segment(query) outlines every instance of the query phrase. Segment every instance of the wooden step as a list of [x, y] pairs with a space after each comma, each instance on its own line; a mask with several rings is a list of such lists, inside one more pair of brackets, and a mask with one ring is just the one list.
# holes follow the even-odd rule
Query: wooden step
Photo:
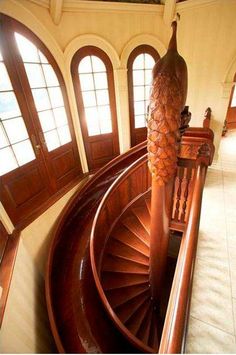
[[126, 324], [133, 315], [140, 311], [150, 298], [150, 291], [148, 290], [142, 294], [137, 296], [131, 300], [126, 302], [126, 303], [118, 307], [117, 307], [115, 311], [120, 320], [126, 325]]
[[150, 331], [148, 343], [149, 346], [155, 350], [155, 352], [157, 352], [159, 347], [159, 343], [157, 327], [158, 327], [157, 321], [157, 317], [154, 311], [152, 313], [152, 317]]
[[130, 231], [134, 234], [145, 244], [149, 247], [150, 243], [150, 237], [148, 233], [144, 227], [142, 225], [136, 216], [130, 214], [130, 215], [122, 219], [122, 224]]
[[114, 308], [123, 304], [137, 296], [145, 292], [149, 289], [149, 282], [148, 282], [137, 285], [134, 285], [117, 289], [107, 290], [106, 293], [107, 298], [111, 306]]
[[133, 233], [124, 226], [120, 225], [120, 226], [115, 228], [112, 232], [112, 233], [111, 237], [115, 239], [120, 241], [122, 243], [129, 246], [134, 249], [148, 257], [149, 257], [149, 246], [146, 244], [139, 238]]
[[151, 302], [150, 301], [149, 307], [141, 325], [137, 333], [137, 337], [141, 340], [142, 340], [144, 344], [148, 345], [149, 338], [151, 326], [152, 320], [153, 307], [153, 303]]
[[136, 310], [128, 319], [125, 323], [126, 327], [130, 330], [132, 334], [136, 335], [137, 334], [146, 315], [149, 309], [151, 301], [149, 295], [149, 298], [144, 301]]
[[110, 237], [110, 238], [106, 247], [105, 252], [106, 253], [111, 255], [116, 256], [122, 257], [144, 265], [149, 266], [149, 258], [136, 250], [127, 245], [124, 244], [117, 240]]
[[103, 271], [108, 271], [116, 273], [116, 272], [123, 273], [121, 272], [128, 273], [126, 272], [131, 273], [148, 274], [149, 270], [149, 266], [147, 265], [141, 264], [138, 262], [129, 259], [125, 259], [121, 257], [107, 254], [105, 254], [103, 259], [102, 270]]
[[149, 235], [150, 233], [150, 215], [148, 210], [146, 206], [147, 205], [143, 205], [143, 206], [136, 207], [132, 209], [132, 211], [146, 230]]
[[151, 214], [151, 198], [146, 198], [145, 201], [149, 214], [150, 216]]
[[149, 275], [147, 274], [143, 274], [123, 273], [103, 272], [102, 271], [102, 276], [101, 278], [104, 291], [109, 290], [123, 288], [134, 285], [146, 284], [149, 280]]

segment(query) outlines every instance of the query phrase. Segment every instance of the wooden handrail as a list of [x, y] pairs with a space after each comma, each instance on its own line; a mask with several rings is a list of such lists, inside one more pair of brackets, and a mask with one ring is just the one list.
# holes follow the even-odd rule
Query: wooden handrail
[[185, 324], [187, 313], [187, 309], [190, 293], [192, 275], [192, 271], [195, 259], [200, 217], [202, 196], [206, 173], [207, 167], [201, 161], [197, 168], [191, 208], [190, 208], [187, 226], [182, 238], [180, 249], [173, 282], [170, 296], [160, 345], [159, 353], [180, 353], [182, 348], [183, 339]]

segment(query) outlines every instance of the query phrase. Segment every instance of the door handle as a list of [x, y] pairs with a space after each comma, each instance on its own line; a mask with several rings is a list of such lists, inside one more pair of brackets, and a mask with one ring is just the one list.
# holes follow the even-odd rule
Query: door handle
[[33, 145], [34, 150], [36, 155], [38, 155], [40, 152], [41, 147], [37, 142], [36, 138], [34, 134], [32, 134], [31, 137], [31, 141]]

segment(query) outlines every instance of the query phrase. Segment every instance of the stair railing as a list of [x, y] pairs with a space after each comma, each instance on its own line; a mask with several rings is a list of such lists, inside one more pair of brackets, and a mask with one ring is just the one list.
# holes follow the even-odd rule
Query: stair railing
[[195, 181], [191, 206], [189, 213], [186, 229], [183, 235], [182, 239], [177, 263], [167, 310], [159, 349], [159, 353], [180, 353], [183, 351], [185, 340], [185, 335], [188, 316], [191, 291], [194, 266], [195, 260], [200, 218], [202, 197], [203, 191], [207, 168], [209, 164], [206, 159], [201, 157], [198, 161], [197, 165]]

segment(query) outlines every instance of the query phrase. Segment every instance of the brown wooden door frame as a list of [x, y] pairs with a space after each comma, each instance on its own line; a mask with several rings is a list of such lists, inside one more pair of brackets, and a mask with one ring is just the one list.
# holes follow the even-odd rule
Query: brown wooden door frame
[[[1, 42], [4, 61], [18, 102], [27, 131], [35, 153], [36, 159], [0, 177], [1, 199], [6, 210], [14, 223], [18, 223], [22, 218], [26, 218], [34, 209], [75, 178], [82, 174], [82, 170], [77, 147], [74, 131], [70, 114], [69, 106], [63, 78], [59, 68], [55, 60], [49, 51], [41, 41], [27, 28], [22, 24], [15, 20], [5, 15], [0, 14], [1, 26]], [[49, 153], [46, 146], [42, 141], [43, 134], [26, 72], [14, 36], [14, 32], [18, 32], [33, 43], [45, 56], [52, 67], [58, 79], [62, 94], [72, 141], [63, 145]], [[22, 187], [24, 183], [24, 178], [30, 186], [24, 186], [25, 192]], [[34, 179], [37, 179], [37, 186], [34, 186]], [[40, 149], [36, 149], [36, 145], [40, 145]], [[14, 200], [12, 193], [16, 196], [16, 200]], [[29, 197], [32, 192], [32, 196], [27, 199], [27, 193]]]
[[[120, 153], [119, 148], [118, 130], [117, 121], [116, 106], [114, 82], [113, 67], [110, 59], [106, 53], [100, 48], [93, 46], [86, 46], [79, 49], [75, 54], [72, 60], [71, 67], [71, 71], [76, 98], [77, 105], [85, 149], [88, 166], [90, 171], [101, 167]], [[112, 124], [112, 133], [89, 136], [85, 116], [85, 112], [82, 95], [78, 71], [78, 67], [81, 60], [85, 57], [92, 55], [99, 57], [103, 62], [106, 68], [107, 74], [109, 98]], [[110, 147], [111, 151], [109, 155], [99, 158], [93, 158], [94, 151], [92, 147], [94, 143], [101, 151], [101, 155], [104, 154], [108, 147]]]
[[147, 139], [147, 128], [145, 127], [139, 128], [135, 128], [134, 102], [133, 87], [133, 78], [132, 71], [133, 63], [135, 59], [139, 54], [146, 53], [151, 55], [155, 61], [156, 62], [160, 57], [160, 56], [156, 50], [152, 46], [143, 44], [137, 47], [130, 53], [127, 64], [128, 74], [128, 85], [129, 105], [130, 123], [131, 143], [131, 147], [132, 147], [143, 141]]

